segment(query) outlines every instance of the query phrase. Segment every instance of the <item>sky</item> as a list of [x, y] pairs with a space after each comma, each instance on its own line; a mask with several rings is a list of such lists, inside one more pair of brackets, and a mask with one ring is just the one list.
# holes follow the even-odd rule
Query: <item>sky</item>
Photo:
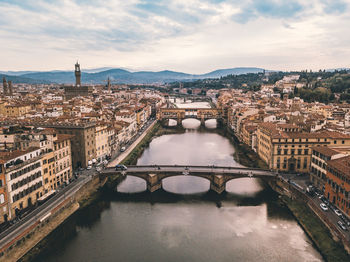
[[79, 60], [82, 69], [105, 67], [117, 67], [135, 70], [171, 70], [189, 73], [204, 73], [217, 69], [240, 67], [259, 67], [272, 70], [311, 70], [350, 67], [350, 0], [187, 0], [55, 0], [0, 0], [0, 71], [16, 70], [73, 70], [75, 62]]

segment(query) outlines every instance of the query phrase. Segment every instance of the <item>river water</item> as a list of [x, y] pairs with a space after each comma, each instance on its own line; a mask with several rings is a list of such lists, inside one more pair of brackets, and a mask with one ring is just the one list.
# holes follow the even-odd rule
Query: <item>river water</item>
[[[130, 176], [118, 186], [118, 192], [108, 196], [73, 218], [59, 229], [49, 251], [43, 253], [35, 261], [102, 261], [175, 261], [207, 262], [220, 261], [322, 261], [321, 256], [315, 249], [308, 238], [287, 209], [278, 204], [277, 195], [258, 179], [245, 178], [233, 180], [228, 183], [224, 195], [218, 196], [209, 189], [209, 182], [205, 179], [188, 176], [182, 176], [167, 178], [163, 181], [163, 188], [152, 194], [145, 191], [146, 185], [143, 180]], [[233, 157], [235, 149], [227, 138], [214, 131], [215, 124], [208, 122], [208, 129], [195, 129], [199, 124], [194, 119], [183, 122], [188, 128], [185, 133], [165, 135], [154, 139], [138, 160], [138, 164], [220, 165], [229, 166], [238, 166]]]

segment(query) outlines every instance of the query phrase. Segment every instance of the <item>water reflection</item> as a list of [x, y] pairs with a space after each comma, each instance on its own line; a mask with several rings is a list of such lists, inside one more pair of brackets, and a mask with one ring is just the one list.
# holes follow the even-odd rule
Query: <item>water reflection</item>
[[119, 185], [118, 184], [117, 190], [118, 192], [127, 193], [136, 193], [145, 191], [147, 188], [146, 182], [145, 180], [141, 178], [128, 175], [126, 179]]
[[181, 194], [185, 194], [202, 193], [208, 191], [210, 187], [210, 181], [206, 179], [200, 177], [188, 176], [177, 176], [175, 177], [171, 177], [164, 179], [163, 179], [162, 183], [163, 189], [169, 192], [174, 193]]
[[[277, 195], [260, 180], [247, 178], [236, 179], [227, 183], [225, 193], [219, 195], [209, 189], [209, 181], [196, 177], [173, 177], [164, 179], [163, 188], [153, 193], [145, 191], [145, 182], [141, 179], [130, 176], [118, 187], [118, 192], [110, 192], [102, 197], [102, 204], [96, 203], [77, 219], [68, 219], [74, 226], [65, 236], [54, 241], [49, 245], [55, 248], [35, 261], [53, 262], [58, 261], [153, 261], [191, 261], [195, 262], [228, 261], [270, 261], [274, 262], [285, 261], [295, 262], [306, 261], [322, 261], [321, 257], [287, 209], [278, 204]], [[159, 164], [240, 166], [233, 159], [234, 148], [226, 138], [209, 130], [204, 131], [200, 128], [196, 130], [187, 130], [184, 134], [166, 135], [154, 139], [137, 162], [141, 165]], [[65, 232], [65, 227], [59, 229]]]

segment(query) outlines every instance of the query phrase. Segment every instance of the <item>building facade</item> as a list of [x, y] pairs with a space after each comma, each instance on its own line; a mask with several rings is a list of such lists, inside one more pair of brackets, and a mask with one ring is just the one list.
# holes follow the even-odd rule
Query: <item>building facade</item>
[[328, 161], [327, 179], [327, 183], [325, 185], [325, 195], [329, 200], [329, 201], [335, 205], [346, 214], [350, 217], [350, 156], [344, 157]]

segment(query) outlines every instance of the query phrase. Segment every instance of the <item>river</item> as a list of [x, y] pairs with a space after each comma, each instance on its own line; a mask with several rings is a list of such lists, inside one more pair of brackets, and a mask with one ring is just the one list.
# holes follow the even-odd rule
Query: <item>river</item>
[[[278, 204], [278, 196], [273, 192], [259, 179], [245, 178], [233, 180], [228, 183], [224, 195], [218, 196], [209, 189], [209, 182], [205, 179], [188, 176], [166, 178], [163, 182], [163, 188], [152, 194], [146, 191], [146, 183], [139, 178], [129, 177], [118, 186], [118, 192], [108, 196], [73, 218], [60, 228], [60, 232], [56, 232], [55, 240], [50, 243], [51, 249], [41, 254], [35, 261], [49, 262], [58, 261], [124, 261], [189, 261], [193, 262], [234, 261], [323, 261], [309, 239], [287, 209]], [[153, 139], [149, 146], [138, 160], [138, 164], [220, 165], [229, 166], [238, 166], [233, 157], [235, 149], [227, 138], [214, 131], [215, 124], [208, 122], [208, 129], [195, 129], [199, 125], [197, 120], [185, 120], [184, 125], [188, 127], [185, 133], [166, 135]]]

